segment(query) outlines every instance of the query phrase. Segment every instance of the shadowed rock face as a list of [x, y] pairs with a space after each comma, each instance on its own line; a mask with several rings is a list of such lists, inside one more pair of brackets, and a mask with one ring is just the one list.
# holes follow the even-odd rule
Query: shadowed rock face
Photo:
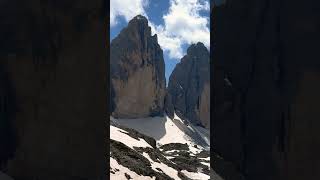
[[230, 162], [234, 163], [247, 180], [297, 180], [304, 179], [313, 180], [320, 179], [320, 133], [319, 88], [320, 68], [318, 43], [320, 39], [319, 28], [318, 9], [320, 5], [318, 1], [308, 0], [303, 2], [296, 0], [247, 1], [235, 0], [228, 0], [224, 6], [214, 7], [212, 16], [214, 20], [213, 35], [216, 46], [213, 54], [214, 104], [214, 117], [212, 123], [213, 146], [218, 153]]
[[200, 124], [209, 129], [210, 123], [210, 79], [209, 81], [210, 73], [210, 59], [209, 52], [205, 46], [201, 43], [197, 43], [190, 46], [187, 51], [187, 55], [182, 58], [180, 63], [177, 64], [170, 77], [167, 91], [166, 102], [166, 108], [167, 114], [173, 118], [173, 113], [174, 111], [183, 118], [186, 118], [190, 121], [195, 124]]
[[[33, 0], [27, 1], [5, 0], [0, 2], [0, 67], [1, 73], [0, 84], [8, 86], [0, 88], [1, 98], [6, 97], [10, 100], [7, 113], [1, 112], [1, 123], [13, 129], [6, 133], [7, 137], [16, 137], [16, 146], [5, 148], [11, 151], [7, 156], [10, 160], [5, 166], [5, 172], [15, 179], [44, 179], [48, 180], [55, 179], [97, 179], [105, 176], [106, 165], [105, 150], [105, 142], [106, 86], [106, 46], [107, 36], [105, 22], [106, 22], [105, 5], [103, 1], [86, 2], [81, 0], [64, 2], [40, 1]], [[2, 144], [7, 142], [0, 142], [2, 154]], [[9, 113], [14, 115], [8, 117]]]
[[138, 15], [131, 20], [126, 28], [124, 28], [116, 38], [112, 40], [110, 48], [111, 81], [112, 89], [111, 88], [112, 107], [111, 111], [113, 116], [117, 118], [138, 118], [152, 116], [163, 115], [163, 111], [165, 91], [165, 70], [163, 57], [163, 53], [157, 41], [157, 35], [151, 36], [151, 29], [148, 25], [148, 21], [145, 17]]

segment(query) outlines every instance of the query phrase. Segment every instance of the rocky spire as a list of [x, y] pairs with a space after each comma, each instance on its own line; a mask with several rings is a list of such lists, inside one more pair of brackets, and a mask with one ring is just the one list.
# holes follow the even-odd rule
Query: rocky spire
[[165, 89], [165, 70], [163, 56], [163, 52], [158, 43], [156, 35], [152, 36], [151, 33], [151, 29], [148, 25], [148, 21], [143, 15], [139, 15], [130, 20], [126, 28], [124, 28], [116, 38], [112, 40], [110, 48], [111, 52], [110, 62], [111, 68], [112, 101], [113, 107], [111, 110], [113, 116], [119, 118], [138, 118], [150, 116], [163, 115], [163, 109]]
[[169, 116], [173, 116], [174, 110], [180, 117], [185, 118], [195, 124], [200, 124], [208, 128], [210, 124], [210, 79], [209, 81], [210, 73], [210, 68], [209, 70], [210, 62], [210, 56], [209, 52], [203, 43], [198, 42], [197, 44], [192, 44], [187, 50], [187, 54], [182, 58], [180, 63], [178, 63], [174, 70], [169, 79], [168, 90], [166, 100], [166, 111]]

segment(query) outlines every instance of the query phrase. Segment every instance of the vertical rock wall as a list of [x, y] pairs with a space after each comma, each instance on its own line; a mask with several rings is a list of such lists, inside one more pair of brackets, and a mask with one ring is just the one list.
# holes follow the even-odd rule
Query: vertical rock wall
[[113, 116], [117, 118], [138, 118], [163, 115], [165, 90], [166, 86], [165, 79], [165, 69], [163, 57], [163, 52], [158, 43], [157, 35], [151, 36], [151, 29], [148, 25], [148, 21], [145, 17], [138, 15], [131, 20], [126, 28], [122, 30], [116, 38], [112, 40], [110, 50], [111, 79], [112, 93], [111, 95], [113, 107], [111, 110]]
[[[167, 114], [172, 117], [174, 111], [180, 116], [187, 119], [193, 123], [205, 126], [208, 129], [210, 125], [210, 68], [210, 56], [209, 52], [205, 46], [201, 43], [197, 43], [190, 46], [187, 51], [187, 55], [182, 58], [180, 63], [178, 63], [170, 76], [169, 80], [167, 98], [168, 103], [167, 108]], [[169, 105], [170, 100], [172, 105]]]

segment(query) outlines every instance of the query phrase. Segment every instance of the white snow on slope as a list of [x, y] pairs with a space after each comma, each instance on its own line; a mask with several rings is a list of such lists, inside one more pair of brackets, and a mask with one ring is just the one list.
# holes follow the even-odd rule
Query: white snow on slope
[[197, 172], [199, 173], [189, 172], [185, 170], [182, 170], [181, 172], [190, 178], [194, 180], [199, 180], [210, 179], [210, 176], [207, 175], [202, 173]]
[[[178, 171], [170, 167], [169, 167], [165, 164], [152, 161], [152, 160], [147, 153], [143, 153], [143, 156], [147, 158], [151, 163], [153, 169], [157, 171], [159, 171], [155, 168], [160, 168], [164, 173], [168, 175], [172, 178], [176, 180], [180, 180], [181, 178], [178, 177]], [[210, 176], [207, 175], [199, 172], [197, 173], [191, 172], [185, 171], [187, 170], [182, 170], [181, 172], [193, 180], [205, 180], [210, 179]]]
[[[177, 115], [172, 119], [166, 116], [164, 117], [152, 117], [136, 119], [115, 119], [111, 116], [110, 119], [113, 123], [121, 125], [130, 128], [134, 129], [141, 133], [154, 138], [157, 142], [158, 147], [165, 144], [174, 143], [187, 143], [192, 154], [190, 155], [194, 155], [202, 151], [204, 148], [199, 145], [196, 140], [187, 135], [186, 131], [197, 133], [197, 134], [202, 137], [207, 135], [208, 139], [210, 134], [205, 131], [206, 129], [200, 127], [194, 126], [189, 123], [185, 124]], [[152, 147], [143, 139], [139, 139], [139, 141], [125, 134], [126, 131], [111, 125], [110, 128], [110, 138], [123, 143], [132, 149], [135, 145], [135, 147]], [[155, 162], [151, 159], [147, 153], [141, 154], [150, 161], [152, 169], [159, 172], [156, 168], [160, 168], [164, 173], [176, 180], [181, 180], [178, 176], [178, 171], [170, 167], [163, 163]], [[125, 178], [124, 173], [128, 174], [134, 179], [140, 180], [149, 179], [153, 179], [150, 177], [140, 176], [126, 168], [122, 166], [119, 172], [116, 172], [116, 174], [109, 174], [119, 179]], [[196, 173], [185, 171], [181, 172], [192, 179], [199, 180], [206, 180], [210, 178], [209, 176], [205, 174], [200, 172]], [[113, 158], [113, 166], [116, 167], [121, 166]], [[165, 157], [169, 160], [174, 157], [169, 155]], [[210, 166], [209, 163], [201, 162], [206, 165]], [[197, 148], [193, 147], [197, 144]], [[210, 160], [209, 156], [207, 159], [205, 160]]]
[[195, 126], [191, 125], [191, 126], [197, 133], [201, 135], [201, 136], [208, 145], [210, 145], [210, 134], [209, 130], [208, 130], [204, 128], [199, 126]]
[[[155, 179], [155, 177], [143, 176], [141, 176], [137, 174], [129, 169], [119, 164], [114, 158], [110, 157], [110, 164], [111, 170], [116, 174], [110, 173], [110, 175], [111, 179], [120, 180], [127, 180], [126, 176], [125, 178], [125, 173], [127, 173], [134, 180], [150, 180]], [[111, 131], [110, 138], [112, 139], [123, 143], [132, 149], [133, 149], [133, 146], [138, 147], [152, 147], [146, 143], [143, 139], [137, 140], [121, 132], [127, 132], [123, 130], [113, 126], [110, 126]], [[162, 163], [154, 162], [147, 153], [143, 153], [142, 155], [148, 159], [150, 161], [152, 169], [156, 171], [161, 172], [155, 168], [160, 168], [164, 173], [176, 180], [180, 180], [182, 179], [178, 177], [178, 171], [172, 168], [167, 165]], [[198, 180], [207, 180], [209, 176], [199, 172], [200, 173], [194, 173], [186, 171], [182, 171], [185, 175], [190, 177], [191, 179]]]
[[126, 176], [125, 178], [125, 173], [127, 173], [131, 178], [139, 180], [152, 180], [156, 178], [154, 177], [152, 178], [148, 176], [141, 176], [137, 174], [129, 169], [119, 164], [116, 160], [111, 157], [110, 158], [110, 166], [113, 172], [114, 170], [115, 174], [111, 173], [110, 174], [110, 179], [113, 180], [127, 180]]
[[126, 131], [116, 127], [112, 126], [110, 126], [110, 139], [112, 139], [121, 142], [131, 148], [136, 147], [151, 147], [145, 140], [140, 138], [139, 141], [133, 138], [126, 134], [124, 133], [128, 133]]
[[[152, 148], [145, 140], [141, 139], [137, 140], [127, 135], [125, 130], [112, 126], [110, 126], [110, 138], [117, 141], [121, 142], [129, 147], [134, 150], [133, 147], [150, 147]], [[110, 158], [110, 164], [111, 170], [116, 174], [110, 173], [111, 179], [120, 180], [127, 180], [124, 174], [127, 173], [131, 178], [139, 180], [148, 180], [156, 178], [154, 177], [152, 178], [148, 176], [141, 176], [137, 174], [129, 169], [119, 164], [116, 160], [111, 157]], [[164, 173], [173, 178], [177, 180], [181, 180], [178, 176], [178, 171], [166, 165], [166, 164], [155, 162], [151, 159], [147, 153], [145, 153], [141, 154], [145, 157], [150, 161], [153, 170], [161, 172], [155, 168], [160, 168]], [[118, 171], [115, 170], [118, 169]]]
[[131, 119], [115, 119], [116, 122], [127, 127], [132, 128], [140, 132], [141, 133], [151, 137], [155, 138], [156, 141], [161, 144], [176, 143], [188, 143], [189, 141], [184, 136], [185, 134], [177, 127], [175, 125], [170, 118], [166, 117], [147, 117], [149, 118]]
[[[194, 134], [198, 134], [199, 137], [203, 137], [205, 142], [207, 142], [210, 135], [208, 132], [204, 133], [205, 130], [201, 129], [201, 127], [194, 126], [189, 123], [189, 125], [184, 124], [182, 120], [175, 114], [174, 118], [170, 119], [168, 116], [160, 117], [151, 117], [135, 119], [117, 119], [110, 117], [112, 121], [122, 125], [136, 130], [143, 134], [154, 138], [157, 142], [158, 146], [171, 143], [180, 143], [184, 144], [187, 143], [189, 147], [191, 152], [195, 154], [199, 152], [205, 148], [202, 146], [189, 136], [186, 133], [187, 130], [194, 133]], [[194, 148], [194, 144], [198, 146], [198, 148]], [[210, 147], [206, 147], [207, 150]]]
[[170, 177], [177, 180], [181, 180], [180, 179], [178, 176], [178, 171], [166, 165], [166, 164], [155, 162], [151, 159], [147, 153], [143, 153], [143, 156], [147, 158], [151, 163], [151, 166], [155, 171], [162, 172], [158, 170], [155, 168], [159, 168], [166, 174]]
[[210, 163], [206, 162], [202, 162], [200, 163], [206, 166], [210, 167]]

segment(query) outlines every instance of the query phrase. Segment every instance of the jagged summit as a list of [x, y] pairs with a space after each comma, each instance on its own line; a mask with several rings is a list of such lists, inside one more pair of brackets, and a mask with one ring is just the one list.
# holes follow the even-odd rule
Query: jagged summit
[[147, 18], [144, 16], [140, 14], [136, 16], [130, 21], [134, 20], [147, 21]]
[[184, 119], [188, 119], [190, 121], [194, 124], [203, 126], [209, 129], [210, 121], [210, 79], [210, 71], [209, 67], [210, 55], [208, 50], [203, 43], [199, 42], [191, 45], [187, 50], [187, 54], [182, 58], [180, 63], [177, 64], [170, 76], [167, 90], [166, 103], [166, 113], [171, 117], [173, 117], [173, 113], [175, 112]]
[[138, 27], [151, 29], [148, 25], [148, 21], [146, 17], [141, 15], [138, 15], [136, 16], [129, 21], [128, 26], [129, 27], [134, 26], [138, 26]]
[[192, 43], [188, 49], [193, 48], [207, 48], [205, 46], [202, 42], [198, 42], [196, 43]]
[[198, 42], [198, 43], [190, 45], [187, 50], [187, 55], [191, 55], [200, 56], [200, 55], [209, 56], [209, 52], [205, 45], [201, 42]]
[[112, 52], [110, 57], [112, 88], [112, 108], [113, 116], [121, 118], [138, 118], [159, 115], [163, 115], [163, 108], [165, 89], [165, 71], [163, 56], [163, 51], [158, 43], [156, 35], [152, 36], [151, 33], [151, 28], [148, 24], [147, 18], [141, 15], [139, 15], [130, 20], [126, 28], [124, 28], [116, 38], [112, 40], [110, 48], [111, 52]]
[[[124, 39], [128, 38], [128, 34], [131, 38], [138, 37], [140, 38], [140, 41], [145, 41], [140, 43], [145, 44], [148, 42], [144, 42], [148, 39], [154, 42], [154, 44], [158, 44], [158, 39], [157, 34], [152, 35], [151, 28], [148, 23], [148, 21], [146, 17], [142, 15], [137, 15], [130, 20], [127, 26], [128, 27], [123, 28], [116, 38], [115, 38], [111, 41], [113, 44], [117, 44], [116, 40], [117, 41], [121, 40], [119, 39]], [[160, 49], [160, 45], [158, 45], [159, 47]], [[125, 36], [127, 37], [122, 37]]]

